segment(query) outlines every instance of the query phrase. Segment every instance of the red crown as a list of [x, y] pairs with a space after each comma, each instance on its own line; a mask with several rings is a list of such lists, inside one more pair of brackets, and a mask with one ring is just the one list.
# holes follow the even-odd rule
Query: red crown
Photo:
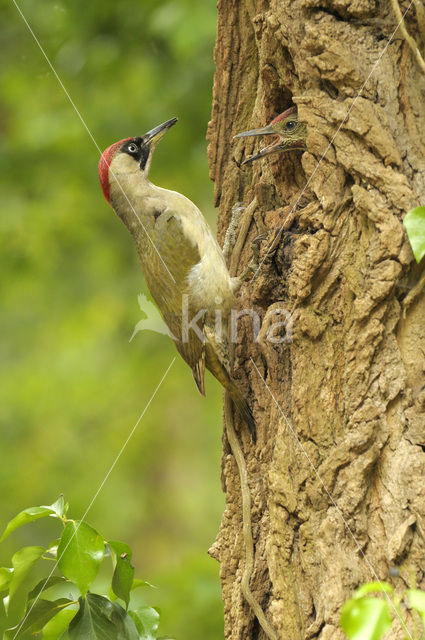
[[293, 114], [297, 112], [297, 110], [296, 106], [291, 107], [280, 114], [275, 118], [274, 118], [270, 124], [274, 124], [278, 122], [287, 118], [288, 116]]
[[132, 138], [127, 138], [119, 141], [108, 147], [102, 154], [99, 161], [98, 168], [98, 172], [100, 183], [104, 197], [110, 205], [110, 193], [109, 170], [110, 165], [112, 161], [114, 155], [120, 146], [125, 142]]

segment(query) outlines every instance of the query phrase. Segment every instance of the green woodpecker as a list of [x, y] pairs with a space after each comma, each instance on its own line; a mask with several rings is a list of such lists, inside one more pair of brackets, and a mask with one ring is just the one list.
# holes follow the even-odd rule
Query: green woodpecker
[[201, 212], [189, 199], [179, 193], [155, 186], [148, 179], [152, 158], [156, 145], [166, 132], [178, 121], [173, 118], [139, 137], [128, 138], [117, 142], [104, 151], [99, 162], [99, 177], [104, 196], [133, 236], [147, 285], [172, 335], [179, 353], [191, 368], [195, 382], [201, 394], [205, 395], [204, 373], [206, 367], [227, 390], [255, 440], [255, 423], [248, 405], [238, 389], [227, 368], [225, 340], [217, 329], [217, 318], [223, 319], [224, 324], [235, 301], [234, 294], [238, 285], [237, 279], [230, 277], [222, 252]]
[[268, 136], [273, 135], [276, 139], [269, 145], [261, 149], [258, 153], [251, 156], [244, 160], [241, 164], [245, 164], [257, 159], [276, 152], [280, 152], [297, 149], [305, 149], [306, 130], [306, 126], [298, 121], [297, 111], [296, 107], [291, 107], [272, 120], [269, 125], [262, 128], [247, 131], [237, 134], [234, 138], [239, 138], [251, 136]]

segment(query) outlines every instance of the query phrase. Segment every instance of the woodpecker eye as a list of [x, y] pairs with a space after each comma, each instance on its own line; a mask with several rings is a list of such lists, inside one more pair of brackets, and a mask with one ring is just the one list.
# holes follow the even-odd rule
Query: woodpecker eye
[[296, 126], [297, 122], [295, 121], [290, 121], [286, 123], [285, 128], [285, 129], [289, 131], [293, 130]]
[[130, 153], [137, 153], [139, 151], [137, 145], [134, 143], [130, 143], [127, 148]]

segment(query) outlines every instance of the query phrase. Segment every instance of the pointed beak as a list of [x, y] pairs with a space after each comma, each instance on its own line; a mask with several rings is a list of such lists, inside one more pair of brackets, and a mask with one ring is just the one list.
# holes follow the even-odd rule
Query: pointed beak
[[152, 146], [156, 145], [159, 141], [172, 126], [177, 123], [178, 119], [175, 117], [161, 124], [149, 131], [143, 135], [144, 141]]
[[299, 150], [303, 151], [305, 149], [305, 145], [302, 140], [292, 141], [287, 141], [283, 140], [279, 135], [276, 141], [269, 145], [261, 149], [258, 153], [247, 158], [241, 163], [241, 166], [249, 163], [255, 160], [276, 152], [282, 152], [294, 150]]
[[282, 150], [277, 145], [273, 144], [274, 145], [269, 145], [260, 150], [258, 153], [248, 157], [241, 164], [241, 166], [252, 162], [253, 161], [263, 157], [277, 151], [278, 151]]
[[254, 136], [269, 135], [271, 135], [275, 133], [271, 127], [270, 125], [265, 126], [265, 127], [242, 132], [234, 136], [234, 138], [238, 138]]
[[[262, 128], [242, 132], [234, 136], [234, 138], [241, 138], [245, 137], [258, 136], [277, 135], [270, 124]], [[262, 157], [277, 150], [276, 142], [262, 149], [258, 153], [254, 155], [249, 157], [242, 162], [242, 165], [246, 164], [252, 161]]]

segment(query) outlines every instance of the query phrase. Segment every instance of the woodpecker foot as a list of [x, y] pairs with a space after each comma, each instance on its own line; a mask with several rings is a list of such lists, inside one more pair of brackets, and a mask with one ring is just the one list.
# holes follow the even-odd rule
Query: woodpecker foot
[[236, 295], [243, 284], [251, 280], [253, 276], [256, 272], [258, 268], [258, 262], [251, 260], [240, 275], [232, 278], [233, 291]]
[[254, 238], [251, 243], [252, 258], [241, 274], [237, 277], [238, 283], [237, 291], [243, 283], [248, 281], [252, 279], [253, 275], [257, 272], [260, 262], [260, 253], [261, 243], [268, 237], [268, 233], [263, 233]]
[[251, 243], [251, 247], [253, 255], [253, 256], [252, 260], [256, 261], [257, 265], [257, 267], [260, 260], [260, 253], [261, 243], [268, 238], [268, 233], [265, 232], [260, 234], [253, 239]]

